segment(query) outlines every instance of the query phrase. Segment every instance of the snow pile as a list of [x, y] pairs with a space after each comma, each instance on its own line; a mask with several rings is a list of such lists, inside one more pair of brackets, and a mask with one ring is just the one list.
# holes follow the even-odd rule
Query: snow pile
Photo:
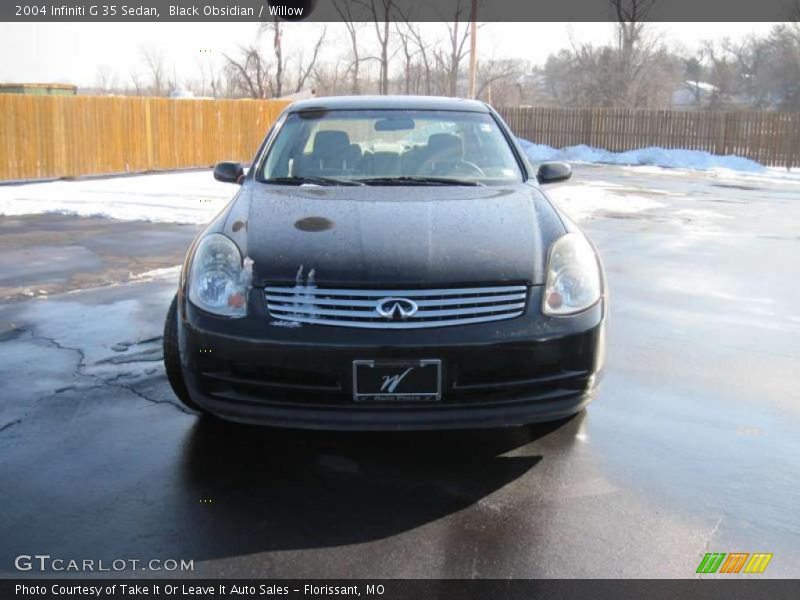
[[735, 155], [719, 156], [705, 151], [651, 147], [618, 153], [583, 145], [572, 146], [561, 149], [556, 149], [550, 146], [538, 144], [519, 138], [519, 142], [530, 161], [536, 163], [550, 160], [623, 165], [651, 165], [660, 167], [699, 170], [724, 169], [748, 172], [762, 172], [766, 170], [764, 166], [752, 160]]
[[52, 212], [85, 216], [98, 216], [123, 220], [143, 220], [155, 222], [171, 222], [197, 224], [205, 224], [222, 209], [238, 190], [239, 186], [217, 182], [210, 171], [201, 171], [67, 181], [0, 186], [0, 214], [11, 215], [34, 214]]

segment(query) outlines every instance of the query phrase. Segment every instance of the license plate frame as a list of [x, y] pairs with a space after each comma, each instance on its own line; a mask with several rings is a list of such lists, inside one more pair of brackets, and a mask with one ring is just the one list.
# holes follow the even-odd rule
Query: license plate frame
[[[359, 359], [352, 362], [353, 375], [353, 401], [360, 402], [392, 403], [413, 402], [439, 402], [442, 397], [442, 361], [438, 359]], [[371, 389], [367, 391], [368, 384], [359, 391], [359, 369], [370, 369], [374, 380], [375, 375], [383, 379], [383, 386], [390, 384], [381, 373], [386, 373], [385, 377], [399, 377], [394, 389], [400, 388], [404, 382], [406, 390], [416, 379], [418, 386], [423, 370], [429, 370], [423, 377], [430, 379], [430, 369], [435, 372], [435, 386], [425, 386], [433, 389], [392, 392]], [[412, 373], [411, 369], [420, 369], [415, 379], [407, 379]], [[372, 381], [372, 388], [377, 382]]]

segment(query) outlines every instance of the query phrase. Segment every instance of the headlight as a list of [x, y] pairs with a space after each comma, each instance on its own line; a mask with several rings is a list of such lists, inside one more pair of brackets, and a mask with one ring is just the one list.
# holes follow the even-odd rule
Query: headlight
[[587, 240], [579, 233], [568, 233], [554, 242], [549, 251], [546, 282], [543, 303], [543, 313], [550, 316], [562, 316], [574, 314], [587, 309], [599, 300], [601, 293], [600, 271], [595, 252]]
[[229, 317], [246, 317], [246, 296], [249, 285], [249, 269], [244, 269], [241, 255], [236, 245], [228, 238], [221, 234], [213, 233], [204, 238], [197, 246], [192, 262], [189, 279], [189, 300], [196, 306], [208, 312]]

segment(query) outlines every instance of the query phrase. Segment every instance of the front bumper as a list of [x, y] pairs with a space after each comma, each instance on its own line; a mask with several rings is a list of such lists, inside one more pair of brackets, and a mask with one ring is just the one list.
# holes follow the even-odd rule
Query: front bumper
[[[538, 312], [540, 288], [531, 288], [529, 307], [523, 316], [505, 321], [454, 327], [413, 330], [364, 330], [318, 325], [283, 327], [271, 321], [256, 289], [251, 293], [248, 318], [234, 320], [214, 317], [181, 300], [179, 332], [184, 379], [192, 399], [208, 411], [227, 420], [287, 427], [348, 430], [403, 430], [496, 427], [559, 419], [579, 412], [594, 398], [603, 362], [605, 308], [602, 302], [582, 314], [567, 318], [544, 318]], [[366, 403], [353, 401], [352, 365], [354, 360], [442, 360], [442, 397], [440, 401]]]

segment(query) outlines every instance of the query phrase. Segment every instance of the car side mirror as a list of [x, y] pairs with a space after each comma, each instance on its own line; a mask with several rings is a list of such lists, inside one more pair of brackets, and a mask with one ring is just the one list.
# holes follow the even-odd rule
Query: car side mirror
[[539, 167], [537, 174], [537, 179], [540, 184], [552, 183], [567, 180], [572, 176], [572, 170], [569, 164], [562, 162], [544, 162]]
[[216, 180], [221, 182], [241, 184], [244, 178], [244, 170], [242, 164], [237, 162], [224, 161], [217, 163], [212, 174]]

